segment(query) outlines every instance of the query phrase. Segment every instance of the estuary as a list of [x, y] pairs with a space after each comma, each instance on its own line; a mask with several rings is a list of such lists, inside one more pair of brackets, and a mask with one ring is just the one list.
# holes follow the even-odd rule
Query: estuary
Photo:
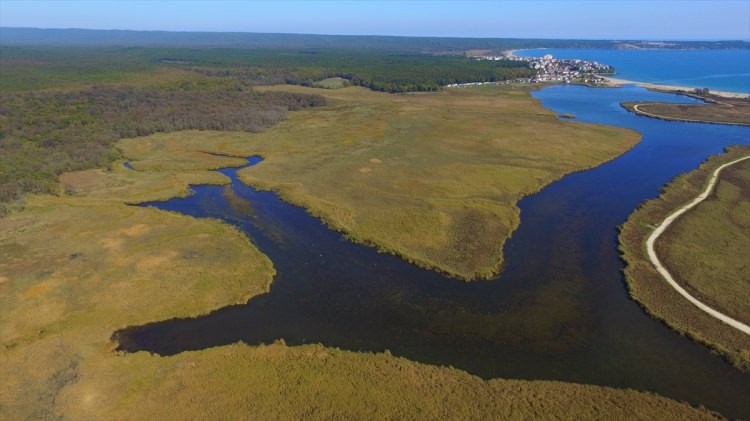
[[[227, 186], [194, 186], [193, 196], [143, 204], [202, 218], [217, 218], [239, 227], [272, 260], [277, 272], [270, 293], [252, 298], [246, 305], [229, 306], [202, 317], [164, 321], [115, 332], [122, 351], [145, 351], [168, 355], [243, 341], [253, 345], [283, 339], [287, 345], [314, 343], [355, 351], [385, 351], [420, 362], [457, 367], [484, 378], [550, 379], [649, 391], [716, 410], [729, 417], [750, 418], [750, 375], [740, 372], [702, 346], [678, 334], [650, 317], [628, 297], [617, 248], [617, 228], [642, 201], [657, 196], [660, 188], [678, 174], [694, 169], [707, 157], [735, 144], [750, 144], [750, 128], [663, 121], [635, 116], [618, 105], [624, 101], [654, 101], [691, 102], [689, 98], [650, 92], [634, 86], [612, 89], [557, 85], [532, 93], [544, 106], [560, 114], [575, 114], [576, 120], [632, 128], [642, 133], [644, 139], [627, 154], [591, 170], [572, 174], [519, 202], [522, 224], [505, 246], [505, 268], [497, 279], [464, 283], [411, 265], [396, 257], [350, 242], [298, 208], [281, 201], [274, 193], [258, 191], [238, 181], [235, 168], [219, 170], [233, 181]], [[260, 158], [252, 156], [247, 165], [265, 165]]]

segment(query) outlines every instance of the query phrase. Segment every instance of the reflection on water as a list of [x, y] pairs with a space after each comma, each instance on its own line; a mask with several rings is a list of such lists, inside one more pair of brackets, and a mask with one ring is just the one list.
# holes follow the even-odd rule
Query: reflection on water
[[573, 86], [554, 86], [533, 94], [556, 113], [574, 113], [578, 120], [630, 127], [643, 133], [643, 142], [622, 157], [592, 170], [571, 175], [520, 202], [523, 222], [505, 248], [507, 266], [499, 279], [464, 283], [410, 265], [397, 258], [347, 241], [301, 210], [282, 202], [273, 193], [256, 191], [238, 182], [235, 169], [220, 170], [233, 179], [230, 186], [199, 186], [193, 196], [148, 205], [201, 217], [218, 217], [242, 229], [273, 262], [277, 272], [270, 293], [251, 299], [247, 304], [223, 308], [203, 317], [159, 322], [118, 332], [122, 350], [146, 350], [164, 355], [242, 341], [250, 344], [269, 343], [281, 337], [290, 345], [316, 343], [352, 350], [384, 351], [429, 364], [450, 365], [485, 378], [553, 379], [647, 390], [714, 409], [732, 417], [750, 417], [750, 376], [738, 372], [705, 349], [652, 320], [626, 294], [617, 247], [617, 227], [642, 200], [657, 196], [659, 188], [676, 175], [694, 168], [708, 156], [732, 144], [750, 144], [749, 128], [659, 121], [636, 116], [620, 108], [619, 101], [646, 100], [690, 101], [683, 97], [651, 93], [639, 88], [595, 89]]

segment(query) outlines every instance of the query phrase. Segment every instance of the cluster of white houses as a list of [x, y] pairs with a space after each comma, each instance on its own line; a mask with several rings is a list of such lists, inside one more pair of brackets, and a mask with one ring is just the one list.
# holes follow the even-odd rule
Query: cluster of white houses
[[[614, 69], [610, 66], [602, 64], [597, 62], [577, 59], [555, 59], [552, 55], [547, 54], [542, 57], [518, 57], [511, 54], [513, 53], [507, 53], [497, 56], [486, 55], [472, 57], [478, 60], [502, 60], [525, 61], [529, 62], [530, 67], [537, 70], [537, 75], [533, 78], [517, 80], [512, 82], [519, 83], [557, 82], [570, 83], [581, 83], [596, 84], [605, 83], [604, 79], [598, 76], [600, 74], [610, 74], [614, 73]], [[485, 83], [478, 83], [454, 84], [448, 86], [450, 87], [457, 87], [484, 84]], [[502, 82], [488, 82], [491, 83], [504, 83]]]

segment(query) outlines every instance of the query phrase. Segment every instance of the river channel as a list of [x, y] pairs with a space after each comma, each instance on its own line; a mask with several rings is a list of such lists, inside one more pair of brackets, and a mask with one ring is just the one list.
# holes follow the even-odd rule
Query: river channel
[[[547, 109], [575, 115], [577, 120], [632, 128], [643, 134], [642, 142], [621, 157], [588, 171], [572, 174], [519, 202], [522, 224], [505, 246], [506, 267], [497, 279], [465, 283], [413, 266], [395, 257], [349, 242], [301, 209], [282, 202], [274, 193], [257, 191], [237, 181], [235, 168], [219, 170], [233, 180], [228, 186], [194, 186], [195, 195], [146, 205], [200, 217], [214, 217], [239, 227], [272, 262], [278, 271], [269, 293], [252, 298], [247, 304], [226, 307], [199, 318], [162, 321], [117, 332], [120, 349], [132, 352], [143, 350], [165, 355], [243, 341], [249, 344], [270, 343], [282, 337], [289, 346], [312, 342], [354, 351], [383, 351], [428, 364], [449, 365], [486, 378], [547, 379], [643, 390], [714, 409], [729, 417], [750, 418], [750, 375], [737, 371], [719, 357], [646, 315], [628, 296], [617, 249], [617, 228], [642, 201], [659, 195], [659, 189], [676, 175], [696, 168], [703, 160], [730, 145], [750, 143], [750, 128], [663, 121], [634, 115], [619, 107], [619, 101], [655, 101], [692, 102], [690, 98], [651, 92], [634, 86], [612, 89], [556, 85], [532, 93]], [[256, 156], [247, 165], [264, 165]]]

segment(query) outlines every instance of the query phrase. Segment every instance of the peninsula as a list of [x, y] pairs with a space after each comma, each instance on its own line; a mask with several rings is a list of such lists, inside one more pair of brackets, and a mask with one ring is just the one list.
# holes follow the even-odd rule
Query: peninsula
[[652, 236], [653, 228], [672, 213], [698, 197], [715, 171], [725, 163], [736, 162], [722, 170], [718, 177], [716, 193], [674, 222], [654, 247], [663, 264], [687, 293], [746, 324], [750, 321], [746, 267], [746, 251], [750, 245], [750, 237], [747, 232], [750, 183], [748, 176], [750, 147], [732, 147], [724, 154], [712, 157], [698, 169], [675, 179], [665, 190], [660, 198], [647, 202], [629, 217], [620, 234], [620, 247], [627, 265], [626, 274], [631, 296], [643, 304], [649, 313], [665, 321], [674, 328], [711, 347], [727, 357], [736, 366], [746, 371], [750, 370], [750, 362], [746, 350], [750, 348], [750, 336], [704, 311], [674, 290], [651, 263], [652, 258], [643, 246]]

